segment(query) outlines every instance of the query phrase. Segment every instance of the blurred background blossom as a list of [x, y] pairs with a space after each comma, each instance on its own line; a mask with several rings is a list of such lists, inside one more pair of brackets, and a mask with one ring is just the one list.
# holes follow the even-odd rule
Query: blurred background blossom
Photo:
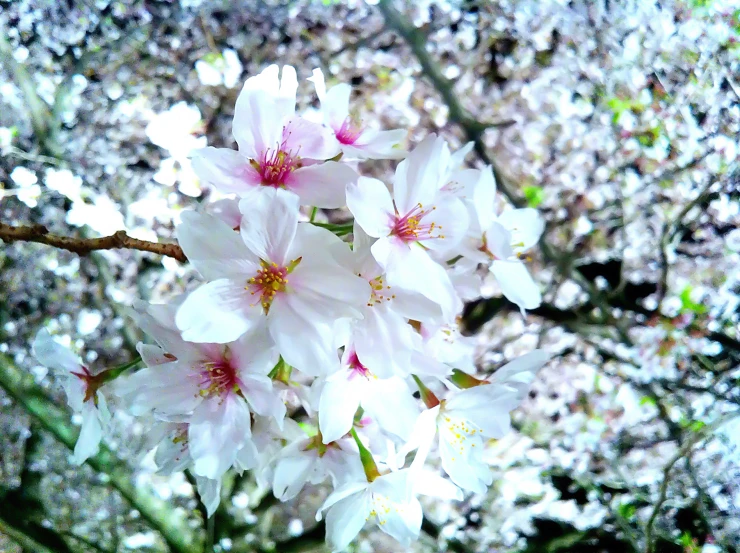
[[[736, 552], [740, 546], [740, 448], [739, 405], [740, 175], [738, 164], [740, 117], [740, 3], [731, 0], [609, 1], [462, 0], [411, 2], [312, 1], [0, 0], [0, 223], [39, 224], [58, 234], [95, 237], [121, 230], [148, 240], [170, 241], [180, 212], [221, 198], [191, 172], [189, 153], [203, 146], [231, 147], [233, 106], [242, 82], [271, 63], [291, 64], [299, 70], [299, 110], [318, 117], [318, 102], [308, 76], [321, 67], [329, 86], [343, 81], [353, 86], [352, 103], [369, 126], [410, 129], [406, 148], [435, 131], [458, 147], [474, 139], [471, 166], [495, 163], [502, 205], [514, 203], [538, 208], [548, 222], [542, 247], [527, 262], [544, 295], [543, 305], [523, 318], [491, 282], [492, 299], [469, 304], [464, 324], [477, 343], [479, 369], [488, 372], [536, 346], [557, 356], [539, 376], [524, 406], [514, 414], [516, 432], [487, 446], [486, 457], [496, 475], [490, 492], [455, 504], [429, 501], [418, 551], [499, 552]], [[176, 551], [176, 527], [191, 535], [194, 552], [208, 530], [189, 475], [156, 476], [143, 426], [116, 409], [111, 454], [81, 468], [72, 468], [53, 410], [31, 416], [35, 403], [8, 391], [11, 382], [30, 374], [27, 390], [41, 389], [64, 406], [59, 390], [30, 355], [30, 340], [44, 325], [98, 368], [129, 361], [139, 337], [124, 315], [134, 298], [159, 301], [192, 286], [193, 271], [169, 258], [118, 249], [84, 257], [34, 244], [12, 243], [0, 249], [0, 551]], [[228, 480], [213, 529], [216, 551], [321, 551], [324, 533], [313, 517], [327, 490], [307, 487], [296, 500], [280, 505], [247, 474]], [[354, 551], [396, 551], [398, 547], [379, 532], [365, 532]], [[383, 160], [365, 165], [369, 175], [386, 178], [395, 163]], [[323, 220], [346, 221], [348, 213], [338, 210], [321, 212]]]

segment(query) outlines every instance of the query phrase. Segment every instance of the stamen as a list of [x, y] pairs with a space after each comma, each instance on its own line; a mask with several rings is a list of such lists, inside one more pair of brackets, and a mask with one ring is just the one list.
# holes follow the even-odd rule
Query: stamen
[[428, 224], [422, 222], [424, 218], [437, 208], [432, 206], [431, 209], [425, 209], [419, 202], [413, 209], [403, 216], [396, 213], [396, 222], [390, 234], [399, 238], [405, 242], [414, 242], [432, 239], [444, 239], [445, 235], [441, 233], [442, 227], [435, 222]]

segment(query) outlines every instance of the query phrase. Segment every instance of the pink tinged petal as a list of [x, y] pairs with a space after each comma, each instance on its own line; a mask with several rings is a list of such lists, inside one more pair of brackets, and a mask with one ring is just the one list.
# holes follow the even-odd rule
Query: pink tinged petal
[[512, 243], [516, 252], [523, 252], [528, 250], [538, 242], [545, 228], [545, 221], [537, 210], [530, 208], [506, 210], [498, 217], [498, 222], [510, 232]]
[[302, 167], [292, 172], [288, 177], [285, 184], [287, 188], [299, 196], [302, 205], [310, 205], [330, 209], [346, 206], [345, 191], [347, 186], [357, 180], [357, 174], [352, 168], [345, 164], [332, 161], [326, 162]]
[[348, 185], [346, 191], [347, 206], [354, 216], [356, 221], [369, 236], [376, 238], [388, 235], [393, 226], [395, 215], [393, 201], [386, 185], [379, 180], [360, 176], [357, 183]]
[[192, 159], [192, 168], [196, 175], [203, 181], [215, 187], [223, 193], [243, 193], [262, 182], [259, 174], [249, 163], [249, 158], [234, 150], [222, 148], [207, 147], [194, 151]]
[[243, 287], [227, 279], [219, 279], [201, 286], [189, 294], [178, 310], [176, 317], [177, 326], [182, 332], [183, 340], [199, 343], [227, 343], [235, 340], [255, 326], [262, 317], [262, 308]]
[[[366, 413], [384, 430], [393, 434], [404, 440], [409, 439], [419, 412], [418, 405], [405, 381], [397, 376], [383, 380], [373, 380], [361, 399], [361, 404]], [[389, 409], [390, 404], [393, 408]]]
[[491, 266], [491, 271], [495, 277], [505, 297], [520, 307], [523, 314], [526, 309], [536, 309], [541, 303], [542, 297], [539, 288], [532, 278], [524, 264], [519, 261], [502, 261], [494, 260]]
[[353, 540], [364, 526], [370, 510], [370, 504], [367, 493], [360, 493], [342, 500], [329, 510], [326, 519], [326, 539], [334, 551], [344, 550]]
[[301, 302], [296, 298], [288, 296], [277, 298], [272, 304], [268, 319], [270, 332], [281, 354], [286, 362], [309, 376], [318, 376], [335, 370], [339, 363], [337, 352], [332, 343], [333, 333], [331, 326], [317, 321], [311, 317], [311, 312], [301, 308]]
[[417, 292], [439, 305], [446, 320], [452, 319], [462, 309], [462, 304], [456, 293], [448, 274], [442, 266], [435, 262], [423, 248], [416, 244], [409, 246], [403, 244], [399, 245], [389, 240], [380, 239], [372, 247], [373, 254], [378, 262], [385, 267], [388, 285], [396, 286], [410, 292]]
[[298, 219], [298, 199], [294, 194], [280, 189], [264, 188], [242, 199], [240, 203], [240, 209], [242, 216], [240, 231], [243, 242], [250, 251], [262, 260], [274, 263], [281, 267], [286, 265], [293, 260], [287, 259], [287, 253], [295, 236]]
[[273, 484], [272, 488], [274, 496], [281, 501], [287, 501], [296, 497], [305, 485], [314, 469], [314, 466], [317, 460], [314, 452], [310, 451], [296, 451], [287, 456], [279, 458], [276, 464], [273, 479]]
[[[335, 489], [326, 499], [317, 512], [315, 518], [317, 522], [322, 520], [323, 512], [331, 508], [340, 502], [354, 495], [367, 495], [370, 484], [363, 478], [362, 480], [349, 482]], [[363, 517], [369, 513], [369, 507]]]
[[216, 396], [206, 399], [194, 412], [190, 422], [188, 439], [189, 439], [190, 452], [194, 462], [194, 473], [209, 478], [219, 478], [234, 464], [238, 452], [246, 443], [251, 435], [251, 425], [250, 412], [245, 401], [232, 393], [222, 397]]
[[314, 160], [325, 160], [335, 157], [340, 151], [340, 145], [331, 129], [323, 125], [309, 121], [301, 117], [293, 116], [286, 124], [282, 134], [283, 144], [282, 149], [302, 158]]
[[516, 389], [518, 393], [518, 401], [523, 400], [528, 391], [531, 384], [537, 373], [550, 359], [552, 356], [543, 350], [536, 350], [519, 357], [508, 363], [496, 371], [489, 380], [494, 385], [499, 384]]
[[338, 131], [346, 119], [349, 115], [349, 103], [351, 92], [351, 86], [345, 83], [341, 83], [334, 86], [327, 91], [325, 99], [321, 100], [321, 104], [325, 122], [335, 131]]
[[407, 158], [398, 165], [393, 182], [395, 204], [399, 214], [407, 214], [419, 204], [426, 206], [432, 203], [442, 185], [442, 181], [446, 174], [450, 153], [446, 141], [432, 134], [427, 137], [413, 150], [409, 154]]
[[323, 388], [319, 404], [319, 425], [323, 439], [323, 443], [327, 444], [340, 438], [350, 431], [356, 411], [359, 406], [363, 390], [361, 379], [366, 378], [360, 375], [352, 375], [353, 371], [344, 368], [340, 370], [339, 378], [327, 381]]
[[231, 228], [235, 229], [239, 227], [241, 223], [241, 213], [239, 209], [239, 199], [227, 198], [210, 203], [206, 208], [207, 213], [211, 214], [225, 223]]
[[257, 272], [259, 260], [251, 253], [237, 233], [221, 220], [213, 216], [192, 211], [188, 211], [181, 214], [182, 222], [177, 228], [176, 233], [178, 241], [188, 259], [203, 277], [210, 280], [226, 277], [245, 280]]
[[407, 151], [398, 146], [406, 137], [407, 131], [403, 129], [395, 129], [397, 130], [380, 131], [368, 130], [363, 132], [352, 145], [344, 145], [342, 148], [345, 153], [345, 159], [402, 159], [407, 156]]
[[80, 371], [82, 366], [81, 360], [67, 348], [63, 346], [54, 340], [46, 329], [41, 329], [37, 334], [34, 340], [32, 347], [33, 354], [40, 363], [45, 366], [63, 374]]
[[220, 503], [221, 485], [221, 479], [214, 479], [206, 478], [201, 476], [195, 475], [197, 490], [203, 504], [206, 508], [208, 517], [211, 517], [216, 511]]

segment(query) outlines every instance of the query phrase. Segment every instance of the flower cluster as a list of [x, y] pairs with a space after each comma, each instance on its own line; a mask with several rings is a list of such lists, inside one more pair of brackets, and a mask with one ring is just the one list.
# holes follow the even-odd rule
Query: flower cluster
[[[483, 457], [486, 441], [502, 437], [510, 427], [510, 412], [519, 405], [536, 373], [549, 359], [540, 349], [520, 357], [485, 379], [474, 377], [473, 346], [457, 329], [464, 300], [480, 297], [484, 276], [493, 274], [503, 294], [523, 310], [539, 306], [541, 296], [521, 256], [538, 241], [544, 223], [533, 209], [496, 210], [496, 188], [491, 168], [465, 169], [462, 162], [470, 146], [453, 153], [444, 139], [431, 134], [409, 153], [398, 147], [406, 132], [369, 130], [350, 109], [350, 86], [341, 84], [327, 90], [321, 71], [312, 76], [322, 108], [323, 124], [295, 114], [297, 80], [294, 68], [272, 66], [247, 81], [237, 100], [232, 130], [239, 150], [206, 147], [195, 154], [191, 165], [201, 180], [232, 197], [184, 214], [176, 233], [181, 248], [204, 282], [199, 287], [165, 304], [134, 304], [130, 317], [155, 343], [137, 346], [145, 367], [135, 372], [105, 371], [95, 376], [43, 330], [33, 347], [40, 362], [63, 372], [71, 407], [85, 420], [74, 457], [78, 463], [95, 453], [110, 418], [101, 388], [108, 385], [131, 413], [159, 421], [153, 433], [156, 463], [163, 472], [191, 469], [209, 514], [218, 508], [221, 478], [231, 469], [253, 471], [258, 481], [283, 501], [294, 498], [307, 483], [330, 482], [333, 490], [315, 516], [326, 519], [327, 539], [334, 550], [343, 550], [369, 521], [406, 546], [419, 535], [422, 518], [419, 494], [461, 499], [463, 490], [482, 493], [493, 479]], [[357, 175], [357, 163], [366, 159], [401, 159], [390, 187], [379, 180]], [[337, 208], [346, 206], [354, 217], [354, 228], [317, 223], [302, 214], [302, 208]], [[438, 453], [444, 477], [426, 463], [432, 453]], [[300, 427], [292, 414], [303, 413]]]

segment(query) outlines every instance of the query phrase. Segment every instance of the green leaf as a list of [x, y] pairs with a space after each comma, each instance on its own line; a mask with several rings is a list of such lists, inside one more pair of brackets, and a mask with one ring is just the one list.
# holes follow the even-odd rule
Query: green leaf
[[530, 185], [528, 186], [524, 186], [523, 190], [528, 206], [533, 208], [537, 208], [544, 200], [544, 190], [538, 186]]
[[652, 406], [656, 406], [656, 402], [654, 398], [649, 396], [646, 396], [642, 397], [639, 403], [641, 406], [648, 405]]

